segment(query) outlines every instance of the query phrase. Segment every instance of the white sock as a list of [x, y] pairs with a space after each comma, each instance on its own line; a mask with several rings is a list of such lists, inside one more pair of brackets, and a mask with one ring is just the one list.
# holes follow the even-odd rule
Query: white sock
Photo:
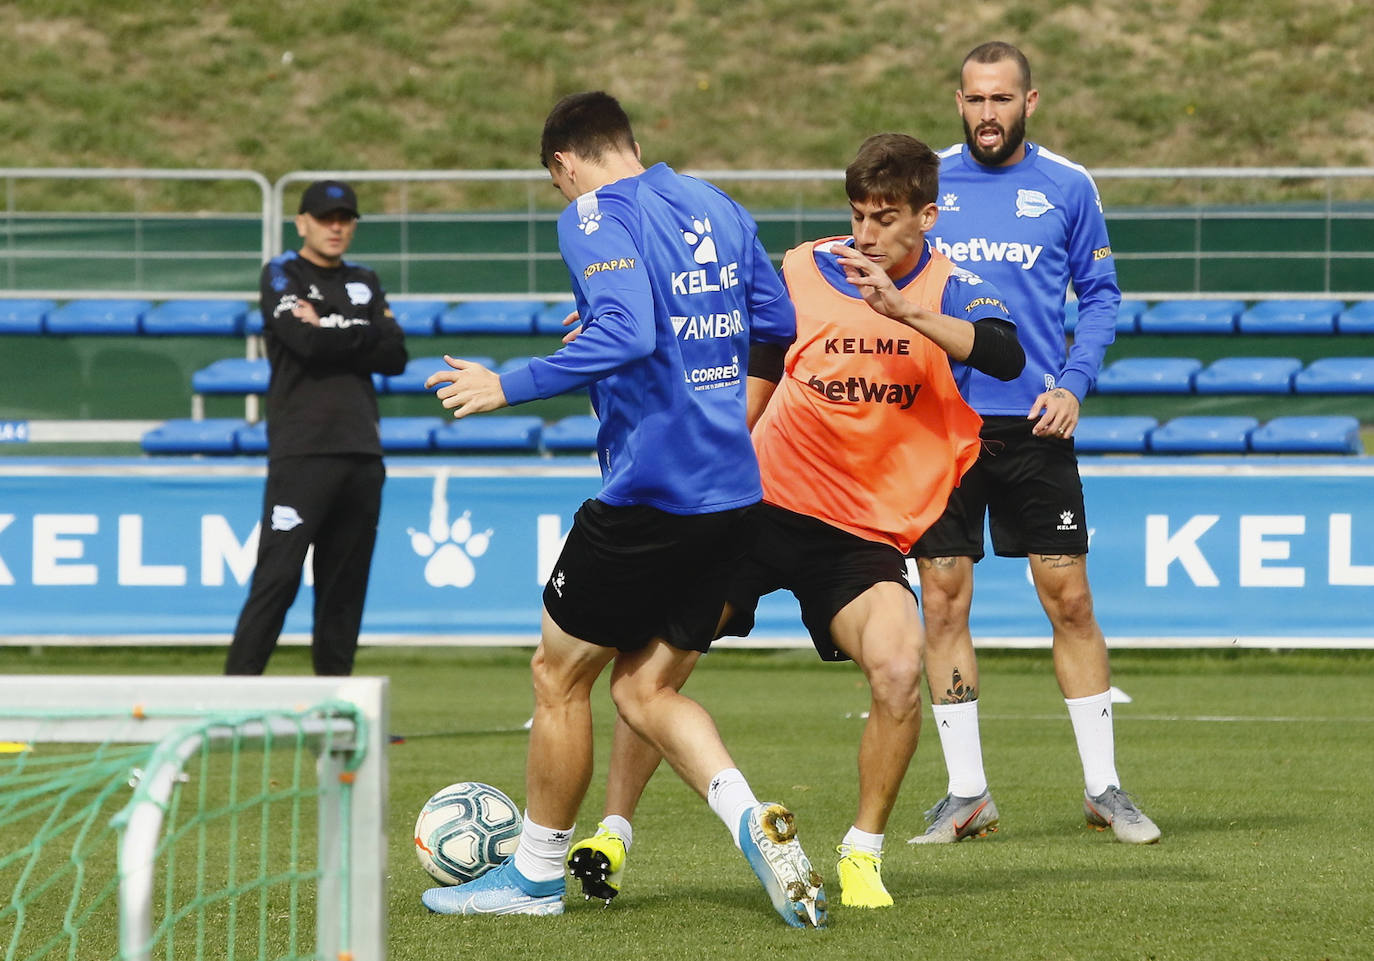
[[1120, 786], [1115, 764], [1111, 694], [1110, 689], [1099, 694], [1086, 697], [1065, 699], [1073, 727], [1082, 764], [1086, 791], [1091, 796], [1099, 795], [1110, 785]]
[[633, 831], [630, 821], [619, 815], [607, 815], [602, 822], [608, 829], [620, 836], [623, 842], [627, 852], [632, 844]]
[[514, 865], [521, 875], [532, 881], [549, 881], [564, 877], [565, 864], [571, 845], [575, 825], [565, 829], [557, 829], [541, 826], [532, 821], [526, 812], [523, 821], [522, 833], [514, 857]]
[[948, 775], [948, 793], [957, 797], [977, 797], [988, 789], [983, 764], [978, 717], [978, 700], [961, 703], [932, 705], [932, 710], [939, 735]]
[[861, 851], [881, 856], [885, 834], [871, 834], [860, 830], [852, 825], [843, 840], [842, 845], [852, 851]]
[[740, 825], [744, 812], [754, 807], [759, 803], [748, 783], [738, 769], [730, 768], [718, 772], [711, 780], [707, 794], [707, 803], [728, 828], [737, 847], [741, 846], [739, 831]]

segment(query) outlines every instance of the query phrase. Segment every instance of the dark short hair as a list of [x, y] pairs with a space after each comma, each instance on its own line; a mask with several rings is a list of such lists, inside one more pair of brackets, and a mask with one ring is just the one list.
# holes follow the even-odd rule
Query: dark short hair
[[572, 151], [585, 160], [598, 161], [609, 151], [626, 150], [633, 151], [635, 141], [628, 116], [615, 98], [602, 91], [589, 91], [566, 96], [556, 104], [546, 119], [542, 134], [540, 160], [546, 168], [550, 166], [555, 152]]
[[845, 185], [848, 198], [854, 202], [878, 200], [894, 203], [906, 203], [914, 212], [935, 201], [938, 191], [940, 163], [938, 156], [924, 143], [906, 134], [884, 133], [869, 137], [860, 147], [855, 157], [846, 169]]
[[1010, 60], [1017, 65], [1024, 93], [1030, 91], [1032, 87], [1030, 64], [1024, 54], [1012, 44], [1000, 41], [990, 41], [976, 47], [966, 55], [961, 65], [960, 80], [962, 85], [963, 66], [971, 62], [983, 64], [990, 64]]

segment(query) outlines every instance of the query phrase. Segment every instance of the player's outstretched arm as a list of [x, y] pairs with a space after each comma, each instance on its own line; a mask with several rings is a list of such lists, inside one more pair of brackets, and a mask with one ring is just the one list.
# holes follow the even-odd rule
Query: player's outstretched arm
[[509, 406], [498, 375], [480, 364], [446, 355], [444, 360], [453, 370], [435, 372], [425, 382], [425, 389], [432, 389], [441, 384], [446, 384], [435, 393], [444, 408], [452, 410], [455, 418], [461, 418], [470, 414], [492, 411]]

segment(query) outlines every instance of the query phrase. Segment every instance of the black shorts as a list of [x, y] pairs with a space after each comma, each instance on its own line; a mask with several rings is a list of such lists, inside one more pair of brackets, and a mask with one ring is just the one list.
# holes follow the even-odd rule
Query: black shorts
[[909, 587], [904, 556], [893, 546], [870, 541], [814, 518], [762, 503], [752, 512], [750, 520], [753, 527], [752, 548], [740, 562], [730, 582], [728, 598], [733, 614], [720, 633], [745, 637], [753, 627], [759, 598], [780, 589], [789, 589], [799, 601], [802, 619], [822, 660], [848, 660], [848, 655], [836, 648], [829, 627], [835, 615], [849, 603], [878, 582], [893, 581]]
[[628, 651], [639, 649], [657, 637], [677, 648], [704, 652], [711, 646], [724, 604], [728, 576], [746, 547], [748, 508], [696, 515], [676, 515], [645, 506], [612, 506], [591, 498], [579, 508], [562, 551], [543, 592], [543, 605], [554, 622], [570, 635], [597, 645]]
[[953, 491], [947, 509], [911, 549], [911, 557], [970, 557], [977, 561], [984, 557], [984, 518], [986, 514], [995, 555], [1022, 558], [1031, 554], [1085, 554], [1088, 550], [1088, 531], [1085, 517], [1083, 491], [1072, 439], [1032, 435], [1033, 419], [1014, 417], [989, 417], [981, 431], [982, 449], [976, 462]]

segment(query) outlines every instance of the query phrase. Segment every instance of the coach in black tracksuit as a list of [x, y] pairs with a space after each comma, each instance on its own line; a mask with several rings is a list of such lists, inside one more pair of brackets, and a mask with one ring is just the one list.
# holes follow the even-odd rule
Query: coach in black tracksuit
[[372, 373], [398, 374], [408, 361], [403, 336], [374, 272], [343, 260], [357, 228], [356, 196], [348, 184], [320, 180], [304, 190], [296, 222], [303, 245], [268, 262], [261, 276], [261, 305], [271, 377], [266, 404], [269, 457], [256, 566], [248, 598], [240, 614], [226, 662], [226, 674], [262, 674], [277, 643], [286, 613], [297, 595], [307, 549], [313, 544], [314, 604], [312, 655], [316, 675], [347, 675], [352, 669], [380, 511], [384, 470]]

